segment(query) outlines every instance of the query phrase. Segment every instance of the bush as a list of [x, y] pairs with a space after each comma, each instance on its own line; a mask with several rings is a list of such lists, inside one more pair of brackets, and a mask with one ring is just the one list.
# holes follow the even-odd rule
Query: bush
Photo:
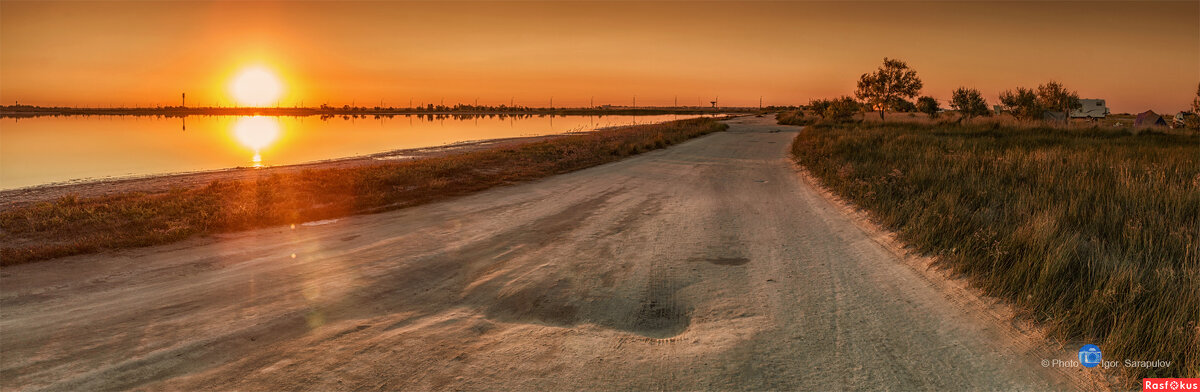
[[860, 111], [860, 105], [852, 97], [844, 96], [839, 98], [829, 101], [823, 112], [822, 118], [832, 122], [847, 122], [852, 120], [853, 115]]
[[923, 113], [929, 116], [929, 118], [936, 118], [941, 109], [936, 99], [928, 96], [923, 96], [917, 99], [917, 102], [915, 106], [917, 112]]
[[808, 125], [810, 122], [805, 119], [804, 114], [802, 110], [792, 110], [790, 111], [784, 111], [777, 114], [776, 117], [777, 123], [784, 125]]

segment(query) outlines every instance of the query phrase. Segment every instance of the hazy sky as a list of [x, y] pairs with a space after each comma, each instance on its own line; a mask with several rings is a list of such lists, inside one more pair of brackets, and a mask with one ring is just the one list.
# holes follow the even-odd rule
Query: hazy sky
[[635, 94], [639, 105], [696, 104], [719, 95], [722, 105], [757, 105], [760, 95], [766, 104], [801, 104], [812, 98], [852, 93], [858, 76], [877, 67], [884, 56], [905, 59], [925, 81], [923, 93], [944, 100], [958, 85], [979, 88], [992, 104], [1000, 90], [1057, 79], [1087, 98], [1105, 98], [1114, 112], [1153, 110], [1172, 113], [1188, 106], [1200, 81], [1200, 2], [968, 2], [753, 2], [651, 3], [617, 2], [360, 3], [28, 2], [0, 1], [0, 102], [45, 105], [174, 105], [185, 91], [191, 105], [230, 104], [228, 81], [237, 70], [258, 63], [276, 71], [287, 84], [283, 105], [349, 104], [406, 106], [411, 98], [416, 103], [509, 103], [544, 107], [553, 95], [555, 106], [586, 105], [593, 95], [596, 103], [629, 104]]

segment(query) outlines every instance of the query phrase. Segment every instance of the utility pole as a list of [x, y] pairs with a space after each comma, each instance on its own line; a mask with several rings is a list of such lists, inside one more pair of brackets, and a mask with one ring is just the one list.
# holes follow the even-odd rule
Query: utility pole
[[633, 96], [632, 107], [635, 108], [636, 108], [636, 95]]
[[594, 102], [594, 96], [593, 96], [589, 98], [589, 106], [590, 108], [594, 108], [595, 107]]
[[678, 98], [677, 94], [674, 98], [674, 102], [673, 107], [678, 107]]
[[553, 103], [553, 97], [552, 95], [549, 99], [549, 106], [552, 110], [554, 106]]
[[761, 110], [763, 105], [762, 102], [762, 98], [763, 100], [762, 96], [760, 96], [759, 105], [759, 109]]
[[186, 93], [181, 93], [181, 107], [186, 107]]

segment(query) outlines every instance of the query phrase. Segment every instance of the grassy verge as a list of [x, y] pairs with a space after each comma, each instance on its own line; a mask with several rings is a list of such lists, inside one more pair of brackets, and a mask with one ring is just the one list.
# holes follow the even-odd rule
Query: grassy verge
[[812, 124], [811, 118], [806, 118], [804, 112], [799, 110], [791, 110], [789, 111], [782, 111], [776, 114], [776, 119], [779, 124], [786, 125], [795, 125], [800, 126]]
[[728, 126], [708, 117], [657, 124], [617, 128], [521, 145], [419, 160], [350, 168], [315, 169], [297, 173], [265, 175], [255, 180], [213, 182], [206, 186], [153, 194], [131, 193], [99, 198], [65, 197], [55, 201], [0, 211], [0, 265], [9, 265], [104, 250], [161, 244], [181, 240], [195, 235], [228, 232], [388, 210], [474, 192], [504, 184], [530, 180], [612, 162], [628, 156], [673, 145], [701, 135], [723, 130]]
[[1119, 369], [1129, 379], [1151, 376], [1200, 376], [1200, 152], [1200, 135], [1145, 132], [1135, 136], [1126, 130], [1019, 128], [996, 125], [898, 124], [811, 126], [794, 140], [793, 158], [837, 194], [869, 212], [878, 223], [899, 234], [900, 239], [965, 276], [989, 294], [1009, 300], [1048, 327], [1058, 338], [1100, 345], [1106, 360], [1172, 360], [1169, 369]]

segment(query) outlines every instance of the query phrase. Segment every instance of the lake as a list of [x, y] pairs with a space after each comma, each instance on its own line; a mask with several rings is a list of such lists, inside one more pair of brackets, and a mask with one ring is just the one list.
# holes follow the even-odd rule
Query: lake
[[131, 116], [55, 116], [0, 119], [0, 189], [11, 189], [54, 183], [225, 169], [237, 167], [278, 166], [367, 155], [402, 149], [429, 147], [477, 140], [583, 132], [611, 126], [654, 123], [696, 117], [700, 115], [591, 116], [474, 116], [401, 115], [392, 117], [343, 117], [198, 116], [178, 117]]

